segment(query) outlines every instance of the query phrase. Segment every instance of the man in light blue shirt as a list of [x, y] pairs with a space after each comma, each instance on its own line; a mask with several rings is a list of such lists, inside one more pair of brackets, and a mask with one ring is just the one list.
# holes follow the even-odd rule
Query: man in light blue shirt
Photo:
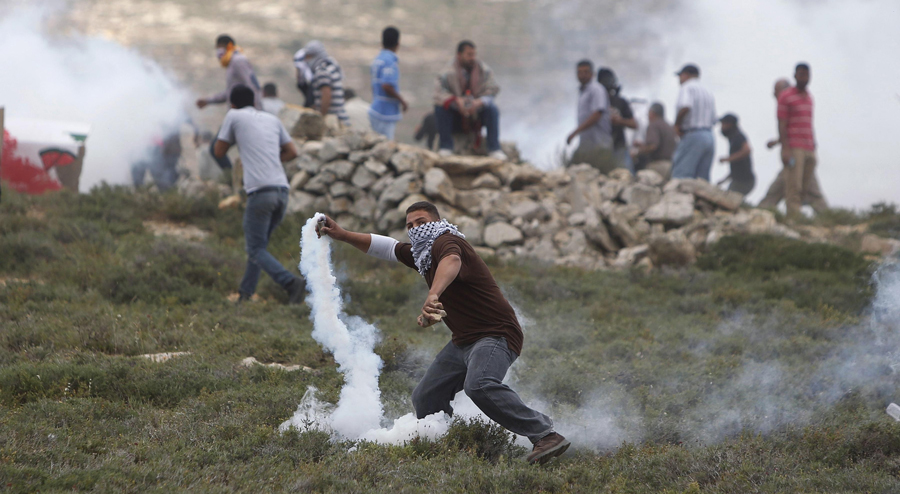
[[373, 101], [369, 110], [370, 125], [374, 131], [385, 136], [393, 141], [397, 122], [401, 120], [403, 112], [407, 111], [408, 105], [399, 93], [399, 72], [397, 52], [399, 45], [400, 35], [399, 30], [393, 27], [388, 27], [383, 30], [382, 37], [382, 50], [372, 63], [371, 70]]

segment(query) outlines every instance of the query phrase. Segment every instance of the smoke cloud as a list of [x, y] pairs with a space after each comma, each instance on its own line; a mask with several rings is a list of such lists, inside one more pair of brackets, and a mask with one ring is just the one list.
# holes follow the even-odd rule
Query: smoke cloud
[[[91, 132], [86, 143], [87, 152], [80, 186], [83, 191], [103, 181], [116, 184], [128, 182], [130, 164], [146, 155], [149, 146], [169, 129], [176, 128], [185, 118], [187, 95], [159, 66], [136, 51], [107, 40], [67, 32], [52, 10], [33, 6], [0, 11], [0, 58], [3, 62], [4, 77], [0, 78], [0, 105], [5, 106], [7, 118], [27, 118], [81, 122], [91, 124]], [[45, 28], [51, 20], [53, 30]]]
[[[900, 38], [894, 34], [900, 21], [900, 5], [889, 0], [869, 0], [857, 2], [784, 0], [660, 2], [591, 2], [587, 0], [568, 0], [564, 2], [534, 2], [534, 47], [541, 69], [522, 78], [510, 77], [513, 91], [527, 95], [512, 101], [503, 100], [513, 118], [504, 123], [504, 134], [519, 142], [526, 157], [545, 169], [555, 165], [567, 133], [574, 129], [577, 88], [574, 65], [581, 58], [591, 58], [597, 66], [606, 65], [616, 70], [625, 96], [663, 102], [671, 123], [679, 84], [673, 72], [689, 61], [700, 65], [703, 82], [715, 93], [718, 113], [735, 112], [752, 147], [757, 186], [748, 199], [754, 203], [761, 199], [781, 167], [777, 152], [766, 150], [765, 142], [778, 135], [772, 86], [778, 77], [792, 77], [795, 63], [804, 61], [812, 65], [811, 91], [816, 101], [815, 124], [818, 143], [819, 179], [827, 199], [833, 206], [865, 208], [878, 201], [900, 201], [895, 185], [900, 179], [900, 124], [895, 116], [900, 109], [900, 66], [889, 62], [900, 49]], [[728, 174], [728, 166], [715, 164], [712, 178], [717, 181]], [[718, 136], [716, 150], [717, 158], [728, 153], [727, 141]], [[645, 116], [646, 106], [637, 111]]]

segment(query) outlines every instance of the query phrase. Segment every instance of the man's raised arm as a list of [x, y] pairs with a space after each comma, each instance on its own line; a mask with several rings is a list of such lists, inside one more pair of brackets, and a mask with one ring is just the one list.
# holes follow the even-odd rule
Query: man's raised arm
[[344, 242], [349, 244], [361, 251], [376, 258], [393, 261], [397, 261], [395, 250], [396, 246], [399, 242], [392, 238], [374, 234], [352, 232], [342, 228], [332, 219], [326, 216], [324, 225], [317, 226], [317, 233], [321, 239], [321, 235], [327, 235], [335, 240]]

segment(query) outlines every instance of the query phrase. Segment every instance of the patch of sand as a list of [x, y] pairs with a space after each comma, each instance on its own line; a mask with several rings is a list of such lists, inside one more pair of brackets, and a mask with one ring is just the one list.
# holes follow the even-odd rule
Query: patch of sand
[[144, 354], [139, 356], [145, 358], [157, 363], [161, 363], [169, 360], [175, 357], [189, 355], [192, 353], [190, 352], [163, 352], [165, 353], [148, 354]]
[[193, 225], [180, 225], [174, 223], [150, 220], [143, 223], [144, 227], [156, 236], [169, 236], [189, 241], [197, 241], [202, 240], [208, 237], [209, 233]]
[[241, 365], [245, 367], [252, 367], [255, 365], [261, 365], [267, 367], [285, 370], [289, 372], [294, 371], [301, 370], [305, 372], [313, 372], [313, 369], [306, 366], [296, 365], [287, 365], [276, 363], [270, 363], [266, 364], [259, 362], [255, 357], [247, 357], [241, 361]]

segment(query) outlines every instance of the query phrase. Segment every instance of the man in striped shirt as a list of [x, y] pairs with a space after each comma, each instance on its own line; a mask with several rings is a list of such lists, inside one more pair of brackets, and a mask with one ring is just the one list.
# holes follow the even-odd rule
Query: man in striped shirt
[[796, 217], [800, 214], [803, 198], [807, 197], [812, 201], [825, 201], [815, 184], [815, 169], [817, 164], [815, 139], [812, 125], [813, 115], [813, 100], [807, 89], [810, 78], [810, 67], [804, 63], [798, 63], [795, 69], [795, 86], [784, 90], [778, 98], [779, 141], [782, 147], [782, 160], [785, 166], [786, 200], [788, 217]]
[[681, 139], [675, 151], [673, 158], [672, 178], [701, 178], [709, 181], [711, 168], [715, 153], [715, 140], [712, 130], [717, 121], [714, 99], [712, 93], [700, 84], [699, 77], [700, 73], [697, 65], [687, 64], [677, 73], [681, 86], [676, 104], [677, 114], [674, 127]]
[[344, 93], [342, 69], [336, 60], [327, 54], [323, 44], [319, 41], [315, 40], [310, 42], [304, 47], [306, 60], [312, 71], [313, 77], [312, 84], [314, 101], [313, 108], [326, 116], [330, 114], [336, 115], [342, 125], [348, 125], [349, 118], [344, 108]]

